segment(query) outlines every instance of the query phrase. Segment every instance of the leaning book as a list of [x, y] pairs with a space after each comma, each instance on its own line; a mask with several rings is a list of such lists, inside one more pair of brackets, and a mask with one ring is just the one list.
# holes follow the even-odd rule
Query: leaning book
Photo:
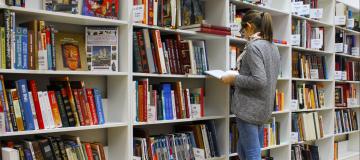
[[94, 71], [118, 71], [118, 29], [115, 27], [86, 27], [86, 45], [87, 59], [88, 69]]

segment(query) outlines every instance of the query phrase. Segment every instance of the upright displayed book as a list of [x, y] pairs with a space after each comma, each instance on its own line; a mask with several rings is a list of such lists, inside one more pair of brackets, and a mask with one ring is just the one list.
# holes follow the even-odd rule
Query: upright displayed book
[[358, 120], [357, 113], [355, 110], [349, 109], [342, 109], [340, 110], [336, 110], [335, 113], [335, 123], [334, 132], [335, 134], [348, 132], [353, 131], [355, 131], [359, 129], [359, 124]]
[[356, 84], [337, 83], [336, 85], [335, 83], [335, 106], [338, 107], [350, 107], [357, 106], [360, 104], [359, 97], [359, 91], [356, 85]]
[[320, 84], [308, 83], [297, 83], [293, 82], [292, 85], [292, 100], [296, 100], [298, 101], [297, 110], [301, 110], [312, 109], [329, 107], [325, 105], [325, 96], [326, 98], [325, 92], [326, 94], [324, 85]]
[[82, 1], [82, 14], [88, 16], [100, 17], [104, 18], [117, 19], [119, 18], [119, 3], [121, 3], [117, 0], [104, 0], [100, 1], [96, 0], [79, 0]]

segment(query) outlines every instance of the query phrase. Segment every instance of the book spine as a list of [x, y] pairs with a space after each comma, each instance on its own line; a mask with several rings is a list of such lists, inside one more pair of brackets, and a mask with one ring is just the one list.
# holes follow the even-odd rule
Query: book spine
[[87, 98], [90, 108], [92, 118], [94, 126], [95, 125], [99, 124], [97, 113], [94, 100], [94, 96], [92, 91], [93, 90], [89, 88], [87, 89], [86, 90], [86, 94]]
[[84, 118], [86, 126], [87, 125], [92, 125], [94, 124], [93, 121], [91, 112], [89, 104], [87, 100], [86, 93], [86, 91], [82, 89], [79, 89], [79, 96], [82, 109], [83, 113], [84, 111], [85, 116]]
[[5, 58], [4, 60], [6, 65], [6, 69], [11, 69], [11, 37], [10, 20], [11, 12], [8, 10], [4, 10], [4, 16], [5, 36], [5, 43], [6, 41], [5, 48]]
[[44, 101], [44, 97], [43, 99], [44, 96], [42, 91], [40, 91], [37, 93], [38, 95], [40, 105], [40, 109], [41, 109], [42, 116], [44, 127], [45, 129], [49, 129], [50, 128], [48, 114], [47, 115], [46, 105]]
[[0, 47], [1, 53], [1, 57], [0, 57], [1, 59], [0, 68], [5, 69], [6, 69], [6, 54], [5, 49], [6, 51], [5, 43], [6, 45], [5, 36], [5, 29], [4, 27], [0, 27], [0, 34], [1, 38], [0, 36], [1, 49]]
[[133, 54], [134, 52], [133, 57], [133, 58], [134, 64], [133, 62], [134, 69], [133, 67], [134, 72], [143, 72], [142, 65], [141, 56], [140, 58], [140, 53], [138, 45], [137, 35], [136, 32], [133, 32], [133, 51], [134, 49]]
[[34, 102], [31, 92], [28, 92], [30, 102], [32, 114], [34, 119], [35, 130], [38, 130], [39, 129], [38, 122], [37, 118], [36, 113]]
[[22, 29], [19, 27], [16, 28], [15, 42], [16, 40], [15, 57], [15, 69], [22, 69]]
[[53, 91], [48, 91], [48, 97], [50, 104], [53, 118], [54, 118], [55, 127], [62, 127], [62, 123], [59, 109], [56, 99], [55, 92]]
[[44, 125], [43, 118], [40, 106], [39, 98], [38, 97], [38, 93], [36, 85], [36, 82], [34, 80], [30, 80], [29, 82], [29, 86], [33, 99], [37, 118], [39, 129], [44, 129]]
[[35, 33], [34, 32], [33, 30], [28, 30], [28, 66], [29, 64], [28, 68], [32, 70], [36, 69], [35, 68], [35, 61], [34, 48], [35, 42], [33, 40], [35, 39], [33, 38]]
[[148, 25], [154, 25], [154, 0], [148, 0]]
[[72, 90], [69, 84], [68, 83], [65, 89], [68, 100], [68, 102], [71, 108], [72, 114], [74, 117], [75, 122], [75, 126], [80, 126], [79, 117], [77, 112], [75, 103], [74, 98], [72, 92]]
[[50, 31], [51, 41], [51, 45], [50, 45], [51, 47], [52, 67], [51, 69], [54, 70], [56, 70], [56, 56], [55, 41], [55, 31], [54, 26], [50, 26]]
[[14, 106], [15, 115], [16, 119], [16, 122], [18, 127], [18, 131], [24, 131], [25, 129], [23, 119], [21, 112], [21, 108], [20, 107], [18, 94], [16, 90], [17, 89], [11, 89], [12, 102]]
[[81, 105], [79, 95], [79, 90], [77, 89], [73, 89], [73, 93], [76, 106], [78, 114], [80, 120], [80, 124], [81, 126], [85, 126], [86, 125], [85, 122], [85, 115], [84, 110], [81, 109]]
[[43, 98], [42, 96], [44, 104], [44, 105], [48, 119], [46, 120], [48, 120], [49, 128], [51, 129], [56, 128], [55, 119], [55, 118], [52, 113], [52, 107], [50, 101], [49, 96], [47, 91], [44, 91], [43, 94]]
[[12, 127], [13, 131], [18, 131], [17, 121], [14, 107], [11, 93], [10, 91], [6, 91], [7, 95], [7, 98], [9, 109], [11, 119]]
[[93, 92], [95, 103], [97, 116], [98, 118], [99, 124], [104, 124], [105, 122], [105, 120], [103, 108], [101, 95], [99, 90], [95, 88], [94, 87]]
[[47, 67], [48, 70], [52, 70], [53, 66], [52, 68], [53, 64], [52, 53], [51, 38], [51, 33], [49, 32], [51, 32], [49, 27], [46, 27], [45, 33], [46, 35], [46, 40], [45, 40], [47, 52], [47, 62], [48, 66], [47, 64], [48, 69]]
[[25, 124], [26, 130], [33, 130], [35, 129], [34, 120], [31, 109], [28, 92], [27, 82], [25, 79], [21, 79], [21, 80], [16, 81], [16, 84], [20, 99], [21, 108], [23, 113], [26, 125]]
[[27, 28], [21, 28], [22, 30], [22, 41], [21, 39], [22, 45], [21, 45], [22, 47], [22, 69], [28, 69], [28, 32]]
[[57, 101], [60, 113], [62, 124], [63, 127], [68, 127], [70, 126], [69, 123], [66, 110], [65, 107], [61, 94], [61, 91], [55, 91], [55, 93], [56, 101]]
[[139, 50], [142, 64], [143, 72], [148, 73], [150, 72], [149, 69], [148, 59], [147, 58], [145, 48], [144, 38], [142, 32], [143, 31], [139, 31], [138, 33], [137, 31], [138, 42]]
[[90, 144], [89, 143], [85, 143], [85, 147], [86, 155], [88, 160], [93, 160], [93, 155]]
[[11, 32], [10, 33], [11, 37], [11, 41], [9, 42], [11, 42], [10, 55], [10, 61], [11, 69], [14, 69], [15, 68], [14, 64], [15, 66], [15, 56], [16, 48], [15, 39], [16, 41], [15, 37], [16, 33], [15, 16], [15, 12], [11, 12], [10, 17], [10, 28]]
[[73, 127], [76, 126], [77, 122], [76, 123], [76, 118], [78, 118], [77, 116], [75, 117], [73, 110], [70, 104], [69, 100], [67, 96], [66, 91], [64, 88], [60, 88], [62, 89], [60, 90], [61, 94], [64, 104], [65, 108], [69, 123], [69, 126]]

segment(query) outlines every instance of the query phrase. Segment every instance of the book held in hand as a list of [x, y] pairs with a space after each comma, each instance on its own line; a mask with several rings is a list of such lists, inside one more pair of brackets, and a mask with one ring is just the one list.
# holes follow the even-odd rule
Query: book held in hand
[[205, 71], [205, 73], [209, 75], [218, 79], [222, 79], [223, 76], [230, 75], [239, 75], [239, 72], [237, 71], [230, 70], [226, 71], [218, 70], [208, 70], [210, 71]]

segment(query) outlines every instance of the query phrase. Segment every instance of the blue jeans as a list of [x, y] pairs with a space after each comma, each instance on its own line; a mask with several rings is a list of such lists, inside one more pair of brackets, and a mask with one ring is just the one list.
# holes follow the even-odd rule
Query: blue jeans
[[238, 118], [236, 118], [238, 133], [239, 131], [239, 139], [237, 143], [237, 150], [240, 160], [261, 160], [261, 148], [263, 145], [263, 134], [264, 136], [263, 129], [263, 125], [258, 125], [249, 123], [242, 120]]

